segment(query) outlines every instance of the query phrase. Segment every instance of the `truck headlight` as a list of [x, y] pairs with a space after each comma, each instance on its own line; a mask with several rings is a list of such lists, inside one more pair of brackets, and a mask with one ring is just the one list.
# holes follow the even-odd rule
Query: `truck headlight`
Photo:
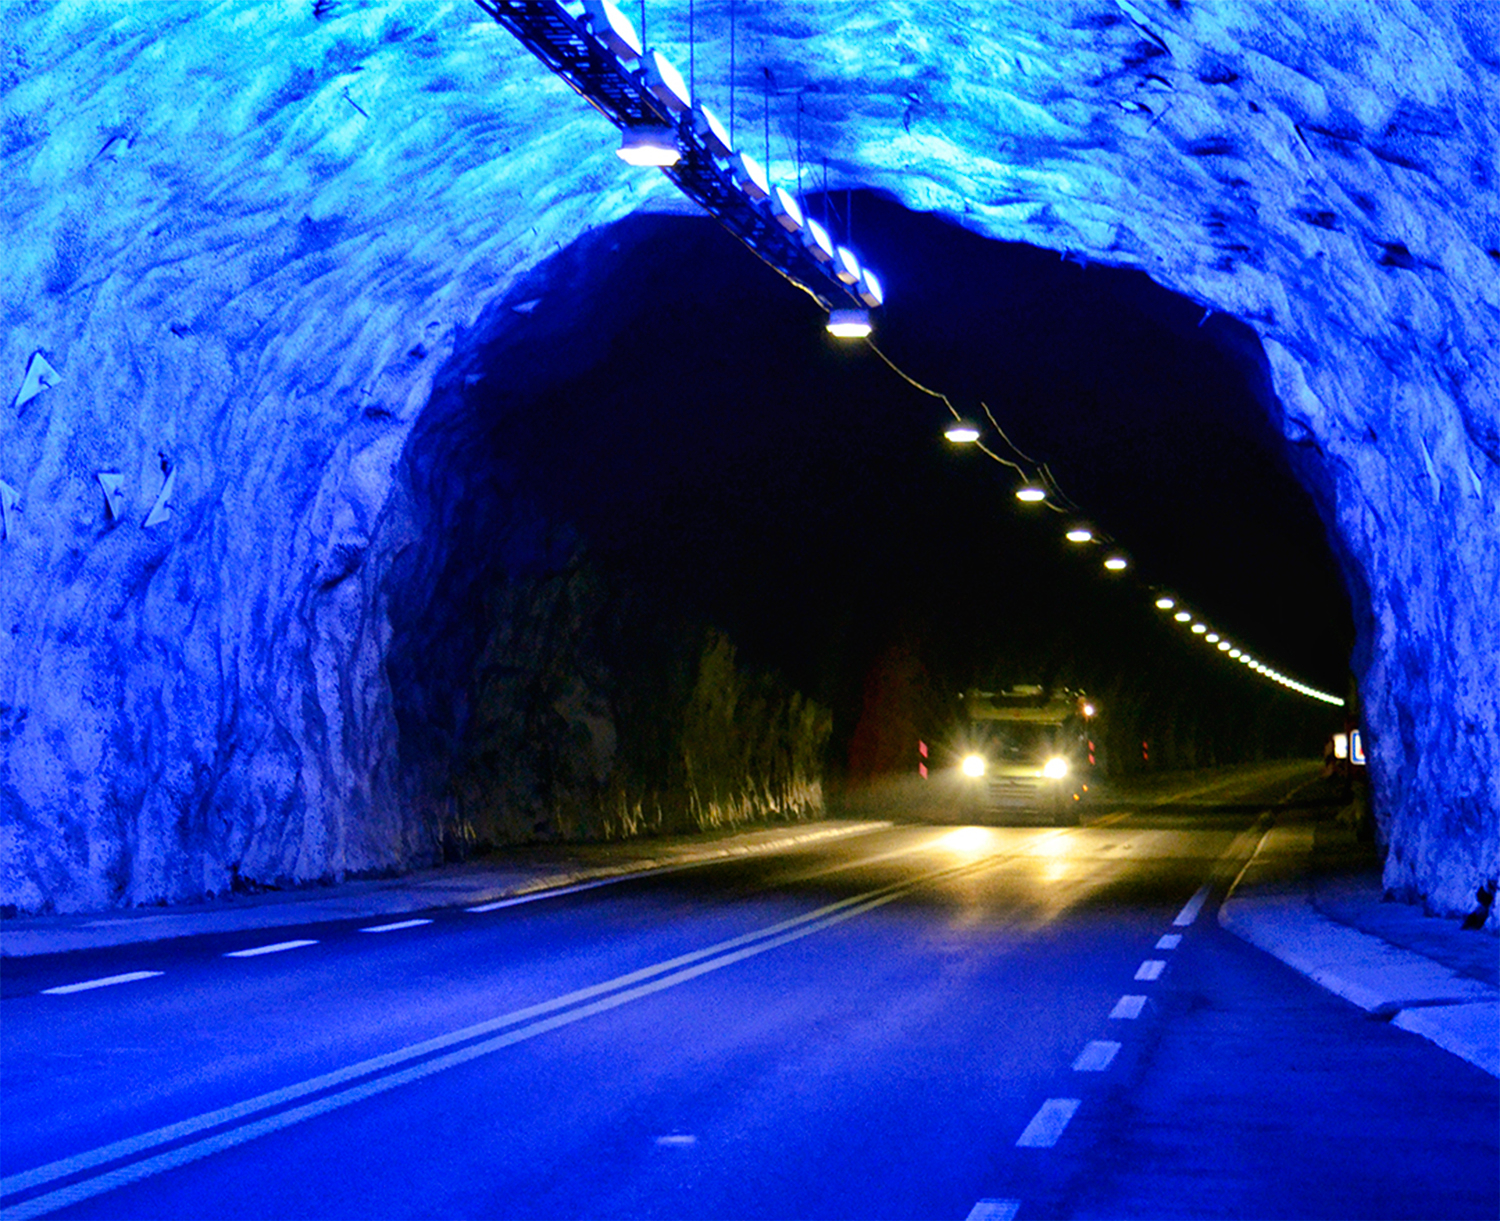
[[1054, 756], [1046, 761], [1043, 770], [1043, 775], [1050, 779], [1060, 779], [1066, 776], [1069, 770], [1069, 764], [1066, 758], [1059, 756]]
[[960, 766], [963, 775], [974, 778], [984, 777], [986, 770], [986, 762], [983, 756], [978, 754], [969, 754], [964, 757]]

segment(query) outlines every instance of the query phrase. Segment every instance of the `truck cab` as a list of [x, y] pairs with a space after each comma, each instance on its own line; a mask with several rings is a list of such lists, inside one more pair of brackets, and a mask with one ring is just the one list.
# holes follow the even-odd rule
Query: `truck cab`
[[1070, 689], [1049, 690], [1039, 685], [1019, 685], [995, 693], [970, 688], [959, 696], [960, 710], [949, 759], [964, 807], [977, 814], [1058, 823], [1077, 823], [1092, 783], [1093, 751], [1089, 727], [1096, 708], [1083, 692]]

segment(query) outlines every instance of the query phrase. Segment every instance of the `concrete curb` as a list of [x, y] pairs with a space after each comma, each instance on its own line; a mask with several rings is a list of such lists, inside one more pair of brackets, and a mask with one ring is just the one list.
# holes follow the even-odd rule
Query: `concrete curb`
[[[872, 832], [891, 825], [883, 821], [840, 821], [835, 823], [755, 830], [705, 841], [688, 841], [619, 862], [569, 868], [508, 866], [439, 868], [400, 878], [349, 882], [330, 888], [274, 893], [229, 905], [160, 911], [8, 919], [0, 929], [0, 960], [164, 941], [186, 937], [268, 929], [344, 920], [396, 916], [436, 908], [467, 906], [535, 895], [590, 883], [602, 884]], [[641, 848], [639, 841], [621, 841], [622, 852]]]
[[1372, 1014], [1391, 1017], [1392, 1024], [1425, 1038], [1493, 1076], [1500, 1078], [1500, 990], [1325, 916], [1313, 907], [1307, 884], [1306, 858], [1311, 848], [1312, 827], [1303, 825], [1270, 827], [1219, 909], [1219, 925], [1282, 961], [1326, 989]]

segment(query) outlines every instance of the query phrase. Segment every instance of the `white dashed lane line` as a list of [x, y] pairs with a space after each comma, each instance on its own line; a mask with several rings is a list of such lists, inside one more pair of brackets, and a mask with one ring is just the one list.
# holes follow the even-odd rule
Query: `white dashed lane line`
[[1075, 1072], [1102, 1072], [1108, 1068], [1123, 1045], [1119, 1041], [1095, 1040], [1089, 1042], [1075, 1060], [1072, 1066]]
[[1173, 922], [1175, 927], [1187, 927], [1194, 923], [1210, 892], [1210, 885], [1206, 882], [1188, 901]]
[[1138, 1019], [1141, 1015], [1147, 998], [1143, 995], [1125, 995], [1120, 998], [1109, 1015], [1111, 1019]]
[[1021, 1201], [1012, 1199], [984, 1199], [977, 1202], [964, 1221], [1013, 1221], [1020, 1206]]
[[276, 953], [317, 944], [316, 940], [303, 939], [305, 940], [294, 940], [225, 953], [224, 957], [239, 958], [247, 958]]
[[1072, 1098], [1056, 1098], [1045, 1101], [1016, 1142], [1016, 1148], [1049, 1148], [1055, 1145], [1081, 1104], [1081, 1100]]
[[137, 971], [50, 988], [42, 990], [43, 995], [63, 995], [137, 981], [162, 975], [162, 971]]
[[1134, 977], [1137, 981], [1154, 981], [1160, 977], [1166, 965], [1165, 960], [1146, 960], [1139, 967]]
[[434, 922], [429, 918], [415, 918], [402, 921], [380, 925], [361, 928], [359, 931], [365, 933], [382, 933], [423, 926]]
[[1179, 947], [1183, 939], [1183, 935], [1174, 933], [1161, 936], [1156, 943], [1155, 948], [1164, 951], [1173, 950]]

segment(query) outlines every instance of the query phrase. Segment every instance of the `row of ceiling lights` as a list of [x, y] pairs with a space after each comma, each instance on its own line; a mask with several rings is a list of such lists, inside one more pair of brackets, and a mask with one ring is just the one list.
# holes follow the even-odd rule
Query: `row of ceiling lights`
[[[832, 309], [826, 329], [839, 338], [867, 338], [872, 331], [869, 310], [884, 303], [881, 281], [846, 247], [833, 242], [823, 224], [805, 214], [796, 196], [769, 181], [767, 170], [745, 151], [734, 149], [730, 134], [710, 108], [693, 98], [679, 70], [659, 50], [644, 48], [633, 25], [612, 0], [583, 0], [583, 17], [593, 36], [625, 65], [635, 64], [643, 83], [679, 123], [690, 123], [699, 141], [728, 169], [737, 188], [789, 233], [798, 236], [807, 252], [837, 281], [853, 291], [867, 308]], [[1174, 621], [1190, 625], [1191, 632], [1226, 655], [1289, 690], [1332, 705], [1342, 705], [1345, 700], [1286, 676], [1234, 645], [1165, 594], [1156, 598], [1157, 609], [1174, 611]], [[677, 129], [669, 126], [626, 127], [617, 155], [631, 165], [671, 168], [683, 155]], [[1129, 557], [1088, 525], [1074, 521], [1064, 534], [1071, 545], [1105, 545], [1104, 569], [1114, 575], [1131, 568]], [[972, 422], [958, 417], [944, 432], [948, 440], [957, 444], [977, 444], [982, 430]], [[1019, 502], [1039, 505], [1049, 499], [1046, 483], [1028, 478], [1014, 493]], [[1013, 465], [980, 445], [986, 453], [1007, 465]]]
[[[796, 237], [824, 271], [863, 303], [863, 307], [831, 309], [826, 326], [830, 334], [840, 338], [864, 338], [872, 332], [870, 310], [884, 304], [884, 290], [880, 280], [850, 249], [833, 241], [825, 225], [806, 215], [796, 195], [769, 179], [768, 170], [743, 149], [734, 149], [730, 133], [710, 108], [693, 98], [690, 87], [674, 64], [657, 49], [644, 47], [628, 17], [610, 0], [583, 0], [583, 18], [591, 34], [627, 67], [634, 64], [641, 80], [678, 124], [690, 123], [692, 132], [711, 155], [725, 166], [737, 189], [788, 233]], [[681, 141], [677, 127], [654, 124], [624, 128], [618, 155], [630, 165], [669, 168], [682, 159]]]
[[[1267, 665], [1214, 630], [1205, 622], [1183, 607], [1173, 595], [1162, 593], [1155, 598], [1155, 608], [1172, 612], [1174, 621], [1188, 626], [1191, 633], [1231, 659], [1240, 662], [1256, 673], [1285, 688], [1312, 699], [1335, 706], [1345, 705], [1344, 699], [1296, 680]], [[945, 430], [945, 438], [956, 444], [977, 444], [983, 434], [978, 426], [968, 420], [958, 419]], [[1015, 491], [1016, 499], [1027, 504], [1042, 504], [1048, 500], [1048, 489], [1042, 480], [1026, 479]], [[1063, 536], [1071, 543], [1077, 545], [1108, 543], [1088, 524], [1073, 522]], [[1131, 565], [1122, 551], [1110, 547], [1102, 566], [1111, 573], [1123, 572]]]

